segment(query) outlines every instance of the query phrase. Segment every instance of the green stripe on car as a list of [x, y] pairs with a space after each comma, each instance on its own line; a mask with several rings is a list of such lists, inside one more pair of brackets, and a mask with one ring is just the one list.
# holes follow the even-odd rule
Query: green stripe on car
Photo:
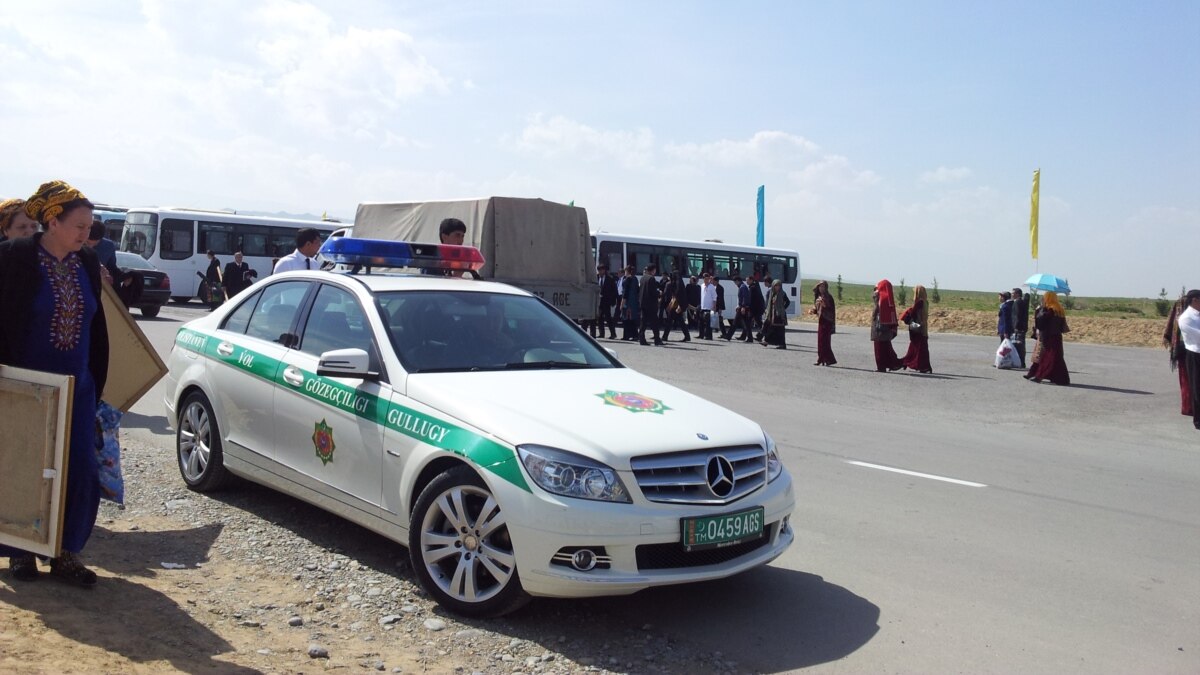
[[525, 490], [531, 491], [518, 466], [514, 449], [466, 429], [448, 423], [441, 419], [359, 391], [335, 380], [293, 367], [303, 374], [303, 384], [295, 385], [284, 379], [280, 361], [237, 345], [229, 355], [218, 352], [221, 339], [187, 328], [180, 328], [175, 341], [180, 347], [194, 351], [216, 361], [230, 365], [259, 378], [393, 430], [428, 444], [464, 457], [501, 478]]

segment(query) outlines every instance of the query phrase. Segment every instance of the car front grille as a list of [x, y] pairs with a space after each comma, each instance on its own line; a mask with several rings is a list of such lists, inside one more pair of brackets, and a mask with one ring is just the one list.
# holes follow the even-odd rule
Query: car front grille
[[764, 531], [762, 536], [753, 540], [722, 548], [706, 549], [688, 552], [680, 542], [640, 545], [636, 547], [636, 561], [639, 571], [662, 569], [688, 568], [719, 564], [733, 560], [750, 553], [768, 544], [773, 525], [769, 525]]
[[[663, 503], [722, 505], [734, 502], [764, 485], [766, 478], [766, 452], [760, 445], [687, 451], [631, 458], [631, 466], [642, 493], [649, 501]], [[724, 485], [720, 479], [724, 471], [732, 471], [732, 486]]]

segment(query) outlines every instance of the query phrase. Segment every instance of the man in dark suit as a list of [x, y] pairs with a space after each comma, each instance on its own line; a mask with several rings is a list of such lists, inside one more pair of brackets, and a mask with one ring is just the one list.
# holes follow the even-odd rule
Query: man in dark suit
[[596, 320], [589, 326], [591, 337], [604, 337], [605, 326], [608, 326], [609, 333], [609, 339], [616, 339], [616, 320], [613, 314], [613, 307], [617, 300], [618, 291], [616, 281], [608, 272], [607, 266], [603, 263], [597, 266], [597, 280], [599, 287], [599, 297]]
[[1025, 362], [1025, 339], [1028, 331], [1029, 317], [1029, 299], [1020, 288], [1012, 288], [1012, 294], [1013, 300], [1011, 308], [1012, 318], [1010, 324], [1012, 332], [1011, 341], [1020, 358], [1022, 370], [1026, 367]]
[[659, 334], [658, 317], [660, 294], [660, 284], [656, 277], [657, 265], [652, 263], [645, 267], [644, 273], [639, 285], [640, 324], [638, 330], [638, 339], [640, 344], [648, 345], [645, 334], [647, 329], [652, 331], [655, 345], [660, 347], [663, 343]]
[[697, 276], [692, 275], [689, 282], [686, 287], [687, 309], [687, 321], [689, 325], [699, 331], [699, 327], [697, 321], [701, 303], [702, 289]]
[[677, 272], [673, 272], [665, 283], [664, 296], [669, 298], [664, 315], [663, 331], [662, 338], [664, 342], [668, 341], [671, 330], [676, 326], [680, 327], [684, 335], [683, 342], [691, 341], [689, 327], [686, 322], [687, 296], [686, 284]]
[[257, 276], [257, 272], [243, 261], [243, 252], [239, 251], [234, 254], [234, 260], [225, 266], [222, 277], [224, 281], [224, 286], [227, 299], [231, 299], [250, 285]]

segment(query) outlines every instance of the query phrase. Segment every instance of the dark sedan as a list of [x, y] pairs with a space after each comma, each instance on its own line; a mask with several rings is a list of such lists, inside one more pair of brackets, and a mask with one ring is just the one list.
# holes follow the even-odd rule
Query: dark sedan
[[119, 293], [128, 306], [139, 308], [143, 317], [155, 317], [170, 297], [171, 291], [169, 276], [138, 255], [126, 252], [117, 251], [116, 256], [116, 264], [124, 274], [141, 277], [141, 292], [137, 293], [134, 289]]

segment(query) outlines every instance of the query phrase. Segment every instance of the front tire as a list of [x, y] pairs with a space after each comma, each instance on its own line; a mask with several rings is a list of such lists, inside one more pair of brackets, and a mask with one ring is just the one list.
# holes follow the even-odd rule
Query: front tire
[[216, 491], [228, 483], [229, 475], [224, 467], [219, 428], [210, 403], [203, 393], [196, 391], [188, 395], [181, 406], [176, 428], [177, 458], [180, 472], [188, 487], [199, 492]]
[[444, 607], [461, 615], [473, 617], [495, 617], [517, 610], [530, 600], [521, 585], [515, 559], [515, 553], [504, 514], [482, 478], [469, 467], [461, 465], [438, 475], [419, 495], [410, 523], [409, 548], [413, 568], [422, 587]]
[[143, 317], [151, 318], [156, 317], [159, 313], [162, 305], [153, 305], [155, 306], [142, 307], [140, 310]]

